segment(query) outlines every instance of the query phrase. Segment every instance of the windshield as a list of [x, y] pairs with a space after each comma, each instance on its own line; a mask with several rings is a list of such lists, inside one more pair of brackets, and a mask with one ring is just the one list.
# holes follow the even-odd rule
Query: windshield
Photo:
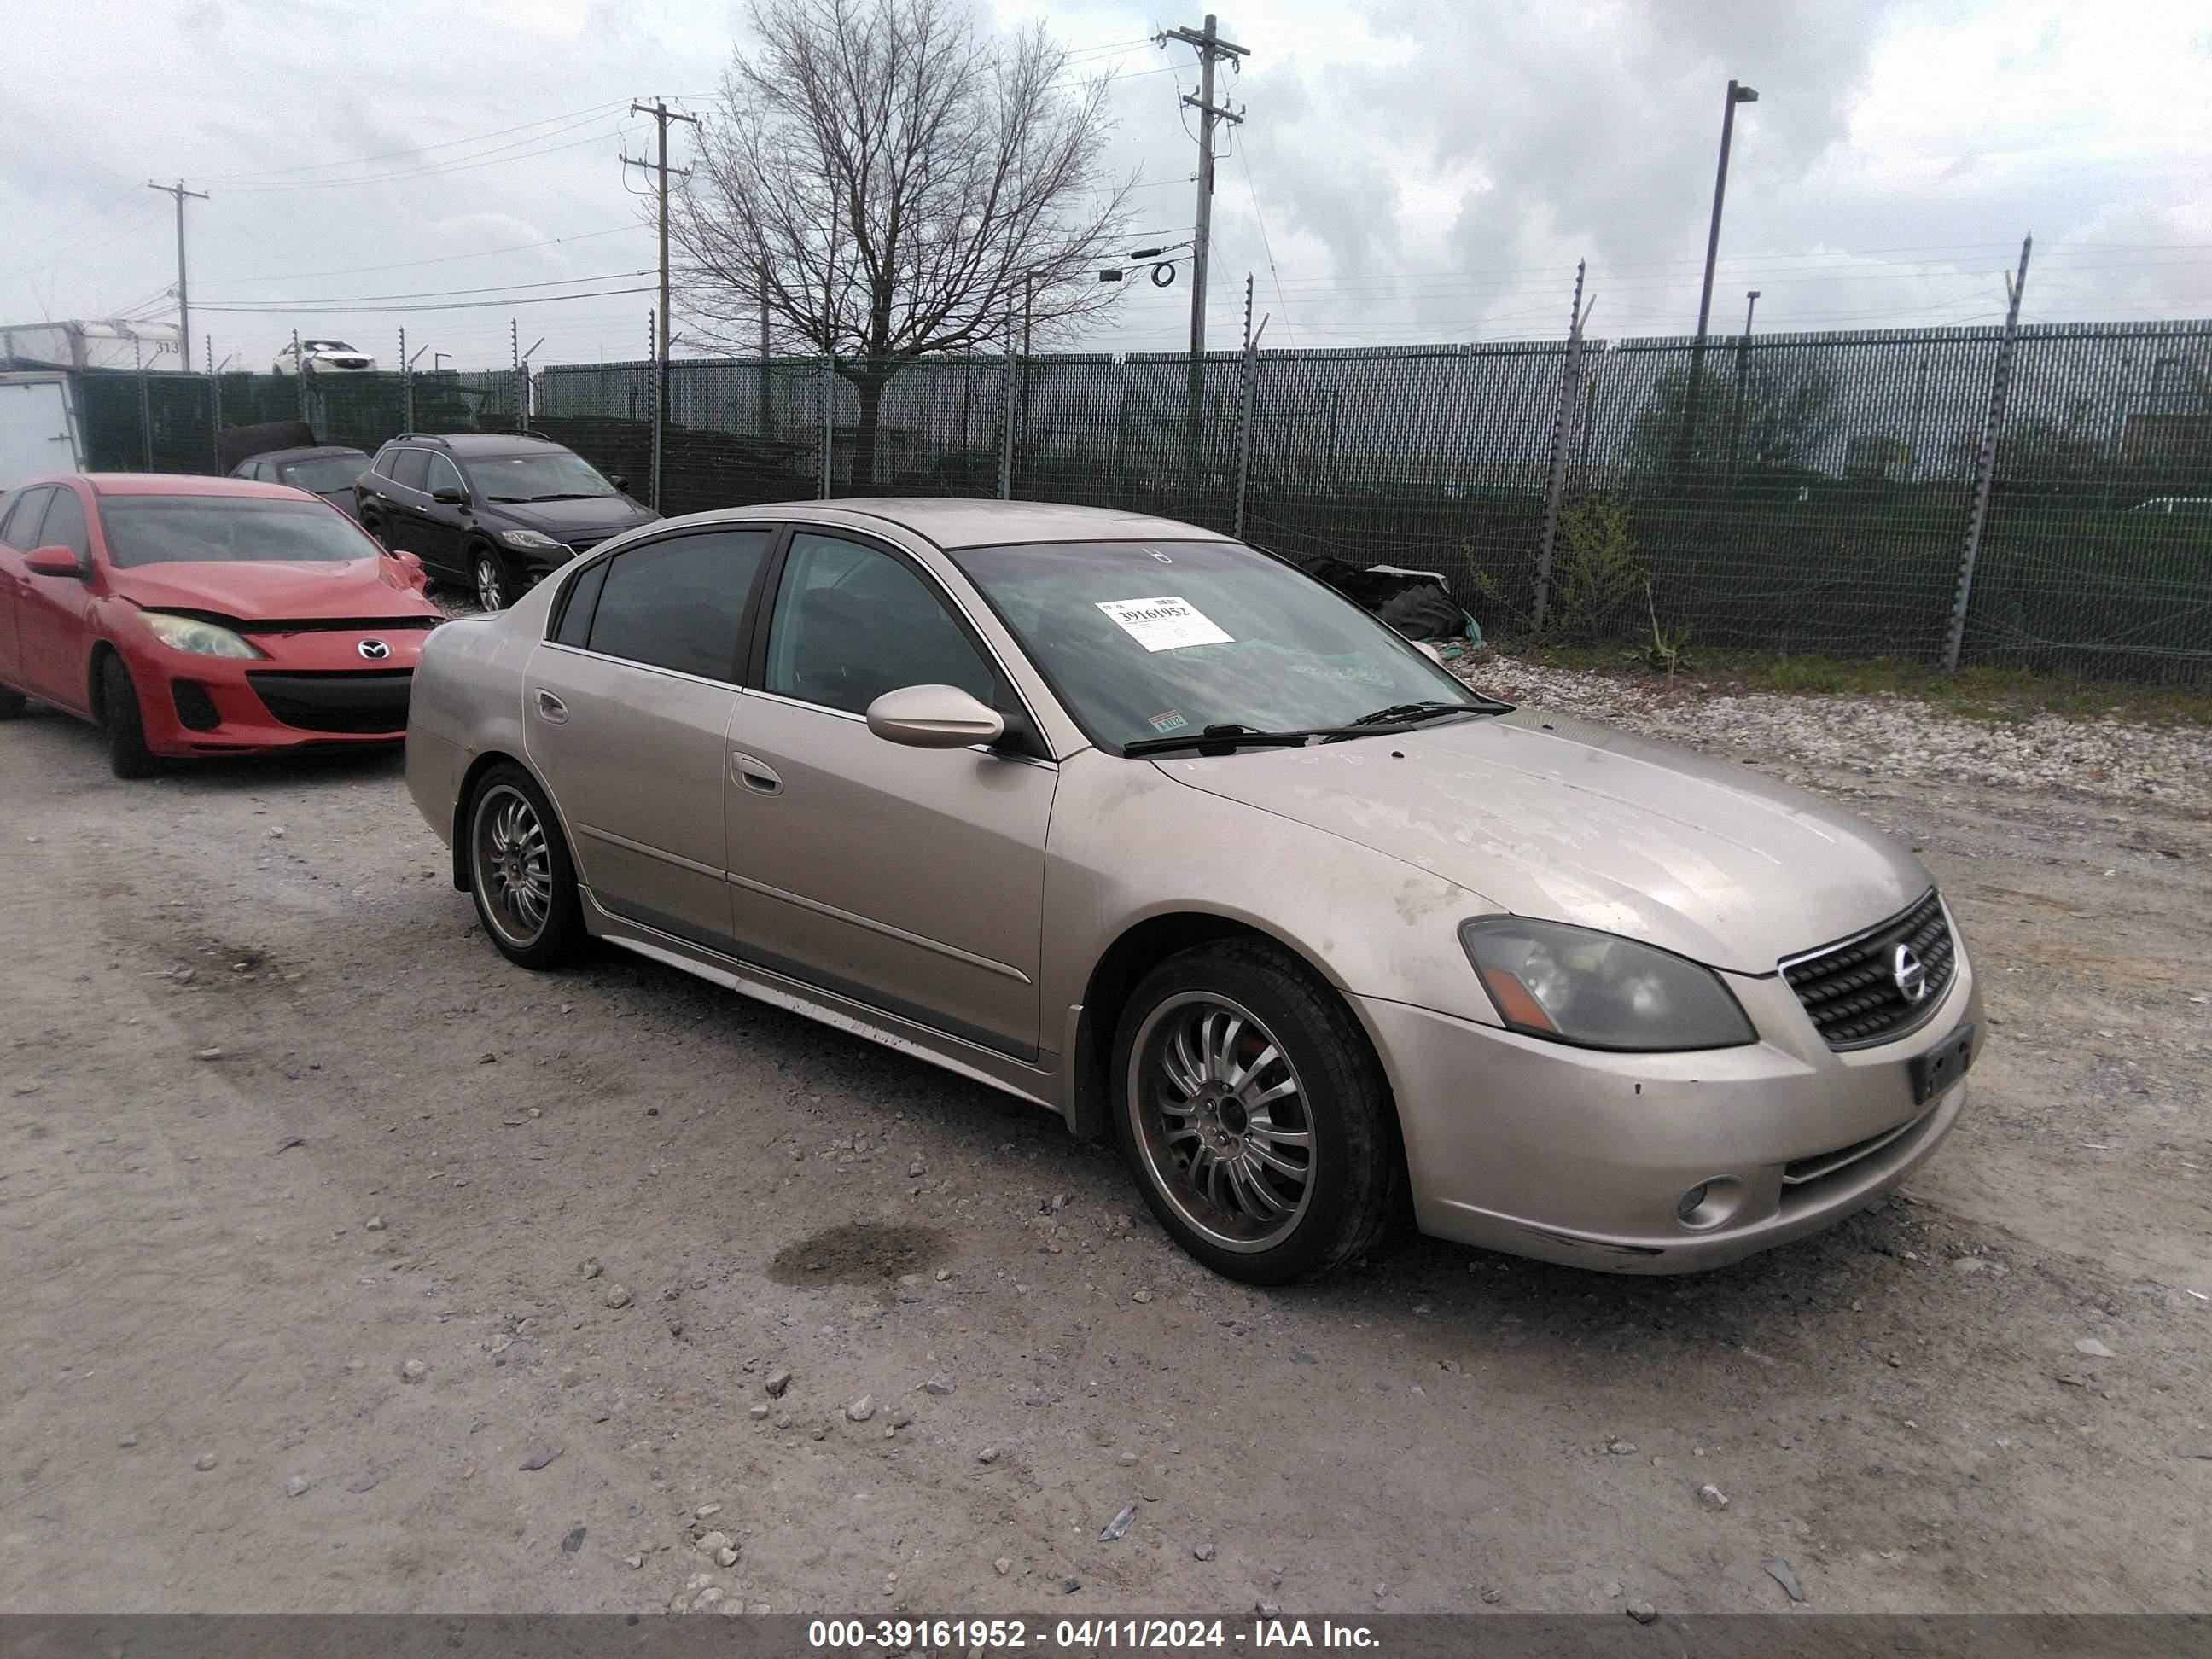
[[304, 341], [305, 349], [311, 351], [320, 350], [352, 354], [356, 349], [346, 342], [337, 340], [319, 339]]
[[987, 598], [1094, 741], [1113, 744], [1188, 735], [1194, 742], [1208, 726], [1231, 724], [1264, 732], [1341, 726], [1383, 709], [1421, 702], [1494, 709], [1392, 630], [1319, 581], [1273, 558], [1237, 544], [1161, 542], [997, 547], [953, 551], [951, 556]]
[[164, 562], [338, 562], [379, 556], [380, 549], [351, 520], [324, 503], [306, 501], [166, 496], [108, 496], [100, 504], [110, 561], [116, 568], [127, 568]]
[[474, 491], [489, 500], [514, 502], [581, 497], [611, 497], [619, 494], [612, 484], [581, 458], [567, 452], [536, 453], [514, 455], [470, 458], [465, 465]]
[[361, 452], [347, 452], [283, 464], [282, 483], [317, 494], [346, 490], [368, 468], [369, 458]]

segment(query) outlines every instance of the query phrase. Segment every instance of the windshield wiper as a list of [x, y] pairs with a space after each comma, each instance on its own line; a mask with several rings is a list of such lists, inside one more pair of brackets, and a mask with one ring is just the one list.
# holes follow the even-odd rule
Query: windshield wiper
[[563, 492], [538, 495], [526, 499], [531, 501], [541, 501], [577, 499], [602, 499], [602, 492]]
[[1302, 746], [1315, 738], [1327, 735], [1332, 728], [1275, 731], [1256, 729], [1234, 723], [1209, 725], [1200, 733], [1140, 739], [1121, 745], [1125, 757], [1195, 749], [1202, 754], [1224, 753], [1243, 746]]
[[1506, 712], [1511, 706], [1485, 696], [1476, 704], [1425, 701], [1390, 706], [1356, 718], [1347, 724], [1350, 728], [1411, 726], [1455, 714], [1496, 714]]

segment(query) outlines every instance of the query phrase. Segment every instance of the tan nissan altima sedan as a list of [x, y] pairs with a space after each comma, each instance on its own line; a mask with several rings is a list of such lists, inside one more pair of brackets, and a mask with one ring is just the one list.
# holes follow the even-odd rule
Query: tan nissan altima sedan
[[552, 967], [594, 936], [1056, 1110], [1082, 1135], [1112, 1133], [1152, 1209], [1186, 1249], [1225, 1275], [1270, 1284], [1323, 1274], [1376, 1243], [1405, 1200], [1430, 1234], [1615, 1272], [1679, 1272], [1723, 1264], [1819, 1229], [1870, 1203], [1926, 1159], [1958, 1118], [1981, 1024], [1978, 988], [1947, 908], [1907, 848], [1820, 799], [1726, 763], [1479, 695], [1364, 612], [1283, 560], [1191, 526], [1116, 512], [990, 501], [857, 500], [746, 508], [654, 523], [558, 571], [507, 612], [433, 632], [412, 683], [406, 777], [497, 948], [526, 968]]

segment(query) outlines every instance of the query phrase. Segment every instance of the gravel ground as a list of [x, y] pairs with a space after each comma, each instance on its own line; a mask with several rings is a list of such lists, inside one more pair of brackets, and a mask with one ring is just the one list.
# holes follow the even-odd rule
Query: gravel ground
[[1816, 1239], [1692, 1280], [1610, 1279], [1409, 1238], [1326, 1287], [1262, 1293], [1211, 1278], [1167, 1244], [1109, 1154], [987, 1091], [626, 956], [541, 977], [508, 969], [482, 938], [389, 758], [198, 769], [139, 785], [110, 780], [90, 730], [41, 712], [0, 729], [0, 1605], [15, 1609], [1241, 1611], [1778, 1609], [1791, 1605], [1765, 1563], [1786, 1560], [1814, 1611], [2201, 1610], [2212, 1607], [2212, 1211], [2205, 1087], [2212, 1030], [2212, 848], [2202, 735], [2095, 724], [1993, 727], [1897, 702], [1734, 696], [1486, 663], [1482, 684], [1793, 774], [1910, 837], [1944, 884], [1985, 974], [1994, 1032], [1963, 1127], [1902, 1196]]
[[1622, 724], [1642, 733], [1731, 757], [1774, 772], [1793, 764], [1860, 776], [2067, 792], [2085, 798], [2152, 799], [2202, 811], [2212, 784], [2212, 726], [2152, 726], [2118, 719], [2078, 720], [2045, 714], [2018, 721], [1966, 718], [1893, 693], [1877, 696], [1718, 691], [1689, 679], [1671, 687], [1656, 676], [1604, 674], [1546, 667], [1510, 657], [1491, 655], [1457, 666], [1462, 676], [1498, 696]]

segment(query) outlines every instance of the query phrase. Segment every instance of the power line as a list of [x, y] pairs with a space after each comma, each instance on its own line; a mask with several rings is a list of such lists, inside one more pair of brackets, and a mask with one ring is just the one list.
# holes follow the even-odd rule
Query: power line
[[256, 304], [316, 306], [339, 306], [354, 303], [440, 298], [520, 292], [534, 289], [614, 281], [651, 274], [644, 270], [631, 270], [572, 278], [551, 279], [543, 282], [493, 285], [459, 289], [416, 291], [362, 296], [320, 296], [292, 301], [259, 301], [243, 298], [222, 303], [234, 305]]
[[530, 122], [429, 145], [422, 145], [373, 155], [285, 167], [221, 174], [199, 175], [206, 184], [281, 177], [288, 174], [351, 166], [359, 166], [412, 155], [422, 155], [543, 127], [553, 126], [579, 118], [586, 118], [619, 109], [623, 100], [617, 100]]
[[358, 275], [453, 263], [582, 241], [611, 235], [633, 234], [647, 228], [635, 222], [602, 230], [492, 248], [469, 253], [439, 256], [433, 258], [304, 272], [222, 278], [217, 280], [235, 284], [305, 280], [323, 276]]
[[428, 305], [356, 305], [319, 307], [281, 305], [206, 305], [203, 309], [232, 314], [337, 316], [390, 313], [427, 313], [544, 304], [657, 291], [653, 284], [595, 291], [586, 294], [556, 295], [448, 302]]
[[623, 126], [619, 125], [605, 131], [592, 133], [571, 142], [534, 148], [501, 147], [512, 154], [494, 152], [449, 164], [352, 178], [234, 186], [234, 191], [246, 193], [276, 193], [307, 190], [339, 189], [455, 173], [556, 154], [620, 137]]

